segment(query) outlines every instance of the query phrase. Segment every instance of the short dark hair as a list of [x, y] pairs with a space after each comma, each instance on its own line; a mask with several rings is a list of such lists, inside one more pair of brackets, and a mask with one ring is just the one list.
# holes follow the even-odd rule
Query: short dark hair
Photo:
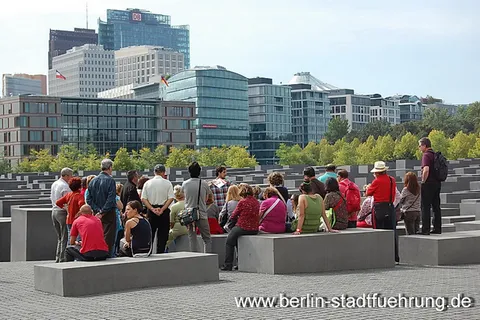
[[216, 177], [218, 177], [220, 173], [224, 172], [224, 171], [228, 169], [224, 166], [220, 166], [216, 168]]
[[200, 175], [201, 171], [201, 167], [198, 162], [194, 161], [196, 162], [192, 162], [188, 168], [188, 170], [190, 174], [191, 178], [198, 178]]
[[347, 170], [343, 169], [342, 169], [338, 171], [337, 174], [337, 175], [343, 179], [347, 179], [349, 175]]
[[143, 208], [142, 204], [137, 200], [133, 200], [135, 201], [129, 201], [127, 204], [128, 207], [129, 205], [132, 209], [136, 209], [140, 214], [142, 212]]
[[140, 177], [137, 184], [137, 188], [141, 190], [146, 182], [149, 181], [149, 178], [145, 176], [141, 176], [143, 177]]
[[127, 177], [128, 181], [132, 182], [131, 181], [137, 176], [138, 176], [138, 172], [135, 170], [131, 170], [127, 172]]
[[338, 192], [339, 190], [339, 186], [338, 181], [334, 178], [331, 177], [327, 179], [325, 183], [326, 191], [327, 192]]
[[240, 193], [239, 191], [239, 195], [243, 198], [245, 198], [248, 196], [253, 196], [254, 194], [253, 188], [249, 185], [245, 183], [243, 183], [239, 185]]
[[310, 178], [313, 177], [315, 177], [315, 169], [314, 171], [313, 167], [306, 167], [303, 172], [304, 174], [304, 176], [306, 176]]
[[299, 190], [304, 192], [308, 194], [312, 192], [312, 189], [310, 181], [305, 181], [300, 185]]
[[427, 137], [423, 137], [419, 140], [419, 144], [422, 145], [426, 146], [427, 148], [431, 148], [431, 142], [429, 138]]
[[80, 189], [82, 185], [82, 181], [80, 177], [72, 177], [69, 182], [68, 184], [71, 190], [72, 191], [76, 191]]
[[326, 167], [326, 171], [330, 171], [334, 172], [336, 170], [336, 166], [333, 164], [328, 164]]

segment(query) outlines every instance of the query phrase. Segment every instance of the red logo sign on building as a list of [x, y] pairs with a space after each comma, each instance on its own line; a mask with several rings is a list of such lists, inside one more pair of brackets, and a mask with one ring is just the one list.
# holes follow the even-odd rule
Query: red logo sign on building
[[132, 13], [132, 20], [135, 21], [142, 21], [142, 17], [141, 13]]
[[202, 128], [211, 129], [217, 129], [217, 125], [208, 124], [204, 124], [203, 123]]

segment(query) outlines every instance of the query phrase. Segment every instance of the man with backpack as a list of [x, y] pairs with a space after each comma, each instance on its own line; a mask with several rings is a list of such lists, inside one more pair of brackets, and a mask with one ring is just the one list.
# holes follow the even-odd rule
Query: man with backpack
[[337, 172], [340, 192], [344, 195], [347, 203], [348, 219], [348, 228], [356, 228], [357, 218], [358, 213], [360, 210], [361, 200], [360, 191], [357, 185], [353, 182], [348, 179], [348, 171], [342, 169]]
[[[422, 234], [427, 235], [431, 233], [436, 234], [441, 234], [441, 227], [442, 223], [441, 218], [440, 197], [441, 187], [441, 182], [445, 181], [448, 171], [447, 163], [445, 157], [439, 152], [434, 152], [432, 148], [430, 139], [424, 137], [419, 140], [419, 150], [423, 153], [422, 160], [421, 189], [422, 224]], [[433, 220], [433, 230], [430, 232], [431, 220], [431, 207], [433, 210], [434, 215]]]

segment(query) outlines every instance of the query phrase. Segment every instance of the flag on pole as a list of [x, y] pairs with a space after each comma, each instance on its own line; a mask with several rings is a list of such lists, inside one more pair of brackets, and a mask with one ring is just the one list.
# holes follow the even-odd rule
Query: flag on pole
[[63, 75], [57, 70], [56, 71], [56, 78], [59, 79], [66, 80], [66, 77]]
[[169, 85], [166, 78], [163, 76], [162, 75], [161, 80], [168, 88]]

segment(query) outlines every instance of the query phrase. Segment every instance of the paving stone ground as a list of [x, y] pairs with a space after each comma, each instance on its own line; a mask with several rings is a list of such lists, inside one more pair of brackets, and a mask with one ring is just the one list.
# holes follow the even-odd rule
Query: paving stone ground
[[[229, 273], [221, 273], [219, 282], [201, 285], [158, 288], [76, 298], [66, 298], [40, 292], [34, 290], [33, 266], [39, 262], [0, 263], [0, 319], [183, 319], [386, 319], [390, 320], [415, 318], [420, 319], [480, 319], [480, 309], [476, 304], [480, 302], [480, 265], [474, 265], [454, 267], [410, 267], [401, 265], [389, 270], [379, 270], [357, 271], [321, 274], [283, 275], [266, 275], [235, 272]], [[291, 296], [305, 296], [309, 294], [330, 298], [344, 294], [354, 296], [375, 292], [385, 296], [397, 296], [401, 293], [407, 296], [439, 296], [452, 297], [462, 294], [476, 299], [475, 306], [471, 308], [449, 309], [443, 313], [432, 308], [401, 309], [359, 308], [354, 309], [340, 308], [236, 308], [235, 296], [277, 296], [281, 293]]]

